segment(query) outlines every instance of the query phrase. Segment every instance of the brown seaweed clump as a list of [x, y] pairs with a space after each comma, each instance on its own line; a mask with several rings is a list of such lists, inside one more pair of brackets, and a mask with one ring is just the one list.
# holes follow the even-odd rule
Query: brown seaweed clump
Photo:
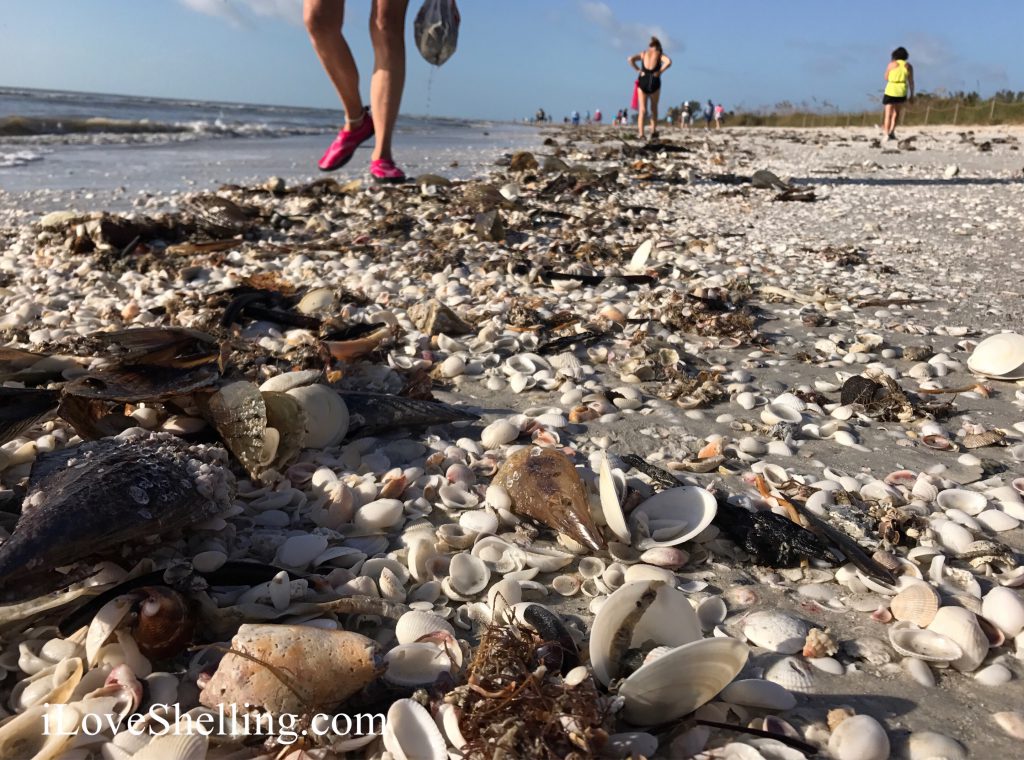
[[528, 757], [543, 760], [581, 759], [598, 755], [607, 740], [610, 717], [606, 700], [601, 699], [592, 676], [569, 686], [556, 671], [542, 665], [541, 643], [530, 629], [516, 625], [504, 626], [491, 625], [485, 633], [468, 670], [468, 683], [451, 692], [445, 700], [456, 703], [461, 714], [459, 727], [468, 744], [462, 749], [467, 760], [497, 760]]

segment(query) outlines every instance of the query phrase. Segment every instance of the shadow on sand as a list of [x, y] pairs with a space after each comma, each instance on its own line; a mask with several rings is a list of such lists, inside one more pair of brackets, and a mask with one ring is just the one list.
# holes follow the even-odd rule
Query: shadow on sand
[[950, 179], [940, 178], [933, 179], [917, 178], [834, 177], [826, 175], [815, 177], [795, 177], [790, 181], [795, 185], [802, 185], [806, 184], [822, 186], [833, 185], [862, 185], [883, 187], [890, 186], [991, 186], [1024, 184], [1024, 177], [1016, 178], [954, 178]]

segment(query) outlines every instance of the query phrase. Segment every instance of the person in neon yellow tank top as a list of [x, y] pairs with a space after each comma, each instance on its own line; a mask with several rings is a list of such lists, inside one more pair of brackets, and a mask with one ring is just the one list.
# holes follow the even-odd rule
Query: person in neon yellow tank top
[[909, 55], [905, 47], [898, 47], [891, 53], [891, 60], [885, 71], [886, 86], [884, 92], [882, 101], [884, 106], [883, 129], [889, 140], [895, 139], [895, 129], [903, 104], [914, 97], [914, 79], [913, 68], [907, 61]]

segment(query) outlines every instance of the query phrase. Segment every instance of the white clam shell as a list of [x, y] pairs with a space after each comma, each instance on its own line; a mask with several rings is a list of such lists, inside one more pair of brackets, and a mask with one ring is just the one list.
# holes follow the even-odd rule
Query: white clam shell
[[622, 510], [618, 491], [606, 456], [602, 454], [599, 472], [599, 492], [601, 509], [607, 526], [620, 541], [627, 544], [631, 541], [630, 533]]
[[328, 547], [328, 540], [325, 536], [314, 534], [306, 534], [293, 536], [285, 540], [283, 544], [279, 547], [276, 556], [277, 564], [289, 568], [304, 568], [323, 552]]
[[793, 407], [783, 404], [773, 403], [766, 406], [761, 412], [760, 416], [762, 421], [768, 425], [774, 425], [780, 422], [794, 423], [799, 423], [802, 419], [802, 413]]
[[938, 506], [944, 510], [957, 509], [969, 515], [976, 515], [984, 509], [988, 501], [984, 494], [966, 489], [948, 489], [938, 493], [935, 499]]
[[706, 489], [694, 486], [682, 486], [663, 491], [641, 503], [630, 515], [630, 525], [634, 534], [650, 536], [640, 540], [636, 545], [641, 550], [659, 546], [672, 546], [689, 540], [701, 533], [713, 520], [717, 512], [717, 501]]
[[385, 747], [395, 760], [447, 760], [446, 740], [427, 710], [418, 703], [410, 699], [400, 699], [393, 703], [388, 711], [382, 738]]
[[1020, 525], [1020, 521], [1001, 510], [991, 509], [983, 511], [976, 515], [977, 521], [986, 529], [992, 532], [1002, 532], [1015, 529]]
[[733, 680], [746, 663], [749, 651], [745, 643], [729, 638], [713, 638], [698, 640], [672, 649], [655, 660], [647, 663], [625, 679], [618, 692], [624, 701], [622, 716], [630, 723], [640, 726], [656, 725], [674, 720], [704, 705]]
[[339, 444], [348, 432], [349, 422], [349, 413], [347, 407], [339, 394], [327, 386], [320, 384], [312, 384], [291, 389], [286, 392], [297, 400], [305, 412], [307, 425], [304, 446], [308, 448], [324, 448]]
[[785, 613], [774, 611], [760, 611], [750, 614], [744, 621], [742, 630], [748, 641], [759, 647], [781, 654], [793, 654], [802, 651], [807, 634], [811, 627], [808, 623]]
[[969, 609], [962, 607], [947, 606], [939, 608], [927, 630], [941, 635], [953, 642], [961, 649], [962, 656], [949, 661], [950, 665], [957, 670], [969, 673], [977, 668], [988, 654], [988, 638], [978, 622], [977, 616]]
[[786, 689], [774, 682], [758, 679], [742, 679], [731, 683], [723, 689], [719, 696], [721, 700], [735, 704], [769, 710], [787, 710], [796, 706], [796, 698]]
[[982, 599], [982, 614], [985, 618], [1002, 631], [1007, 638], [1012, 638], [1018, 635], [1024, 628], [1024, 603], [1019, 592], [1007, 587], [1000, 587], [992, 588]]
[[968, 369], [979, 374], [1006, 379], [1018, 379], [1024, 377], [1024, 336], [1014, 333], [1001, 333], [989, 337], [980, 342], [975, 348], [967, 362]]
[[[701, 628], [696, 613], [683, 592], [658, 581], [639, 581], [625, 584], [611, 594], [596, 615], [592, 625], [589, 647], [592, 668], [598, 681], [607, 686], [613, 678], [612, 671], [619, 664], [611, 661], [616, 655], [615, 646], [625, 644], [625, 649], [638, 647], [647, 642], [665, 646], [677, 646], [701, 639]], [[648, 604], [635, 621], [638, 605]], [[633, 619], [632, 635], [626, 628]]]
[[451, 671], [453, 664], [447, 653], [441, 648], [431, 643], [408, 643], [394, 647], [383, 657], [387, 668], [383, 677], [391, 683], [404, 686], [415, 686], [433, 683], [443, 673]]
[[928, 731], [916, 731], [908, 738], [907, 753], [908, 760], [928, 760], [932, 758], [942, 758], [946, 760], [967, 760], [968, 755], [964, 748], [956, 740], [936, 732]]
[[903, 656], [913, 657], [930, 662], [952, 662], [963, 656], [963, 652], [958, 644], [945, 636], [933, 631], [921, 628], [909, 622], [903, 621], [892, 625], [889, 630], [889, 639], [894, 649]]
[[379, 499], [363, 505], [356, 511], [353, 522], [356, 528], [368, 532], [376, 532], [388, 529], [399, 523], [403, 518], [404, 504], [398, 499]]
[[884, 728], [872, 717], [865, 715], [855, 715], [841, 722], [829, 737], [828, 746], [829, 751], [836, 760], [888, 760], [890, 753], [890, 743]]
[[709, 596], [700, 602], [696, 609], [697, 616], [703, 630], [708, 631], [719, 625], [725, 620], [727, 613], [727, 609], [724, 601], [718, 596]]
[[490, 571], [484, 561], [471, 554], [463, 552], [453, 556], [449, 568], [449, 582], [455, 591], [465, 596], [471, 596], [481, 592], [488, 584], [490, 577]]

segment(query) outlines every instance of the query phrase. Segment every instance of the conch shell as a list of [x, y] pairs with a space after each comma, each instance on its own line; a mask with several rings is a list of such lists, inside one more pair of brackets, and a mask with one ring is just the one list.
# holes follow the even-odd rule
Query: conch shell
[[550, 448], [528, 447], [514, 452], [497, 473], [492, 484], [503, 487], [511, 497], [511, 511], [529, 517], [567, 535], [579, 543], [597, 551], [605, 548], [605, 541], [593, 522], [585, 489], [571, 461], [560, 451]]

